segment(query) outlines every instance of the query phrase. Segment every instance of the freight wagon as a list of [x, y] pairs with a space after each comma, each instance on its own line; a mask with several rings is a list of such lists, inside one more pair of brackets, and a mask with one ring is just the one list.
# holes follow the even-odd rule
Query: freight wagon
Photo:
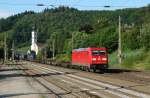
[[78, 66], [83, 70], [91, 71], [90, 70], [92, 69], [95, 73], [96, 71], [97, 70], [103, 71], [108, 68], [108, 56], [107, 49], [105, 48], [80, 48], [78, 49], [74, 49], [72, 52], [72, 65], [77, 66]]

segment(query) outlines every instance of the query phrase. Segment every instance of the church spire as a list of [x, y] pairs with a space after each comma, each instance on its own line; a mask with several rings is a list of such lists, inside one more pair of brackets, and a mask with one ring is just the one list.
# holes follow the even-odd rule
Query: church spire
[[37, 32], [34, 31], [35, 27], [32, 27], [32, 30], [31, 37], [32, 35], [31, 40], [32, 40], [31, 45], [31, 51], [35, 51], [37, 55], [38, 51], [37, 40]]

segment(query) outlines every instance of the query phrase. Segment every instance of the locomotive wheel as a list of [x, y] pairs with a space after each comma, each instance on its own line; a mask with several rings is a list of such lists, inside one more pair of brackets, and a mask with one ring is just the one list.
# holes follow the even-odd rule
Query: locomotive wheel
[[96, 72], [96, 68], [93, 68], [93, 72], [95, 73]]
[[86, 71], [89, 72], [90, 72], [90, 68], [88, 67], [86, 67]]
[[82, 66], [81, 69], [82, 67], [82, 71], [86, 71], [86, 66]]
[[79, 70], [82, 70], [82, 68], [83, 67], [79, 66]]
[[84, 66], [80, 66], [80, 70], [84, 71]]
[[83, 66], [83, 71], [86, 71], [86, 66]]

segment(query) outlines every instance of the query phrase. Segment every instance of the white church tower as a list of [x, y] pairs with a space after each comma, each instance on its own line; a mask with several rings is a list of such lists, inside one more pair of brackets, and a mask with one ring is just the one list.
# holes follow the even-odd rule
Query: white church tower
[[37, 41], [37, 34], [33, 29], [32, 34], [32, 40], [31, 47], [31, 51], [35, 51], [36, 55], [38, 54], [38, 50]]

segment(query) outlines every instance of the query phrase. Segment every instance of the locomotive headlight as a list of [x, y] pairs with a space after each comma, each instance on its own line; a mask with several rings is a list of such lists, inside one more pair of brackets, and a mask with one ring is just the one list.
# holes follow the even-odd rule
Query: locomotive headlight
[[106, 58], [102, 58], [103, 61], [106, 61], [108, 59]]
[[96, 58], [92, 58], [93, 61], [96, 61]]

